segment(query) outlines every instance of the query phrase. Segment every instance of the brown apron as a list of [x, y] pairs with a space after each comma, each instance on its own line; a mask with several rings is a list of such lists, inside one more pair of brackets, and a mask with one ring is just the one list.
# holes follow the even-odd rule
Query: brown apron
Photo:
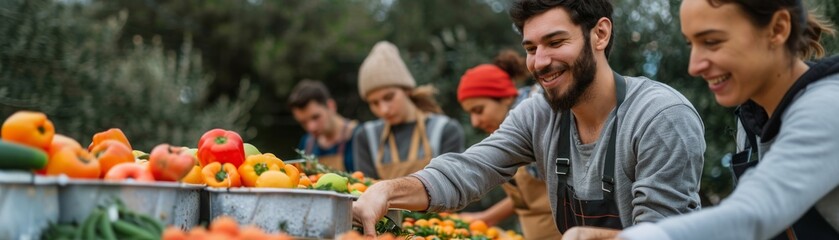
[[523, 234], [526, 239], [560, 239], [562, 235], [559, 232], [556, 227], [551, 210], [545, 182], [534, 177], [528, 173], [526, 167], [521, 167], [513, 177], [514, 181], [502, 185], [502, 187], [512, 200], [515, 207], [515, 211], [518, 216]]
[[[346, 145], [350, 138], [353, 130], [357, 124], [357, 121], [353, 120], [346, 123], [341, 131], [340, 139], [342, 139], [337, 151], [335, 154], [318, 156], [318, 162], [332, 169], [340, 171], [346, 171], [346, 167], [344, 161], [344, 157]], [[306, 150], [307, 153], [311, 154], [313, 148], [316, 144], [316, 137], [311, 137], [307, 143]]]
[[[379, 143], [378, 151], [374, 163], [379, 176], [383, 180], [403, 177], [420, 170], [430, 163], [433, 154], [429, 140], [426, 131], [425, 121], [426, 117], [424, 113], [418, 111], [417, 121], [411, 138], [411, 142], [407, 159], [401, 161], [394, 137], [390, 130], [390, 125], [385, 123]], [[391, 162], [383, 165], [382, 161], [384, 154], [384, 142], [388, 141]], [[423, 147], [423, 153], [421, 157], [418, 153], [420, 143]]]

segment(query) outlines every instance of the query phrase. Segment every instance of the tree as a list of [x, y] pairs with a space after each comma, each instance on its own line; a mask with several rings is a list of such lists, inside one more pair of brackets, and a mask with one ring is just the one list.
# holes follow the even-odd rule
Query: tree
[[91, 9], [79, 4], [67, 4], [50, 1], [21, 1], [3, 1], [3, 9], [14, 9], [0, 18], [0, 49], [0, 114], [7, 116], [16, 111], [25, 109], [45, 112], [54, 123], [58, 133], [65, 134], [86, 144], [94, 133], [113, 127], [122, 128], [135, 148], [148, 151], [156, 144], [165, 143], [194, 147], [202, 132], [218, 126], [246, 133], [247, 113], [255, 100], [255, 93], [244, 80], [238, 98], [221, 98], [212, 103], [203, 102], [212, 78], [202, 70], [200, 54], [193, 52], [190, 41], [184, 42], [180, 51], [164, 51], [159, 37], [152, 38], [152, 45], [145, 44], [140, 36], [133, 37], [133, 47], [122, 49], [116, 44], [128, 15], [125, 10], [100, 21], [84, 17]]

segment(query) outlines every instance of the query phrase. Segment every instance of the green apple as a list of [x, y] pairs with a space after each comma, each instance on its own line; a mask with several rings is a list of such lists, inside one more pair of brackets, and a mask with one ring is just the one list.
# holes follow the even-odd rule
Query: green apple
[[188, 154], [196, 158], [197, 158], [197, 153], [198, 149], [196, 148], [186, 148], [188, 149], [184, 150], [184, 153]]
[[139, 150], [132, 150], [132, 155], [136, 158], [134, 159], [139, 159], [148, 160], [149, 158], [149, 154]]
[[329, 189], [339, 192], [348, 192], [347, 186], [349, 181], [348, 178], [339, 175], [334, 173], [328, 173], [323, 175], [322, 175], [314, 186], [315, 189], [322, 189], [327, 188], [327, 184]]
[[258, 155], [262, 154], [255, 146], [249, 143], [244, 143], [244, 150], [246, 159], [249, 156], [254, 155]]

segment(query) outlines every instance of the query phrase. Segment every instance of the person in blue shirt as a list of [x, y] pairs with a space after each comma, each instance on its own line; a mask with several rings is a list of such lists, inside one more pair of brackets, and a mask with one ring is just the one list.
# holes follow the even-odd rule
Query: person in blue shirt
[[358, 121], [348, 119], [337, 113], [336, 103], [323, 83], [319, 81], [309, 80], [303, 80], [294, 87], [288, 99], [288, 105], [297, 121], [307, 133], [302, 138], [298, 147], [306, 153], [318, 157], [319, 162], [335, 170], [350, 172], [354, 171], [354, 165], [352, 147], [353, 134], [358, 126]]

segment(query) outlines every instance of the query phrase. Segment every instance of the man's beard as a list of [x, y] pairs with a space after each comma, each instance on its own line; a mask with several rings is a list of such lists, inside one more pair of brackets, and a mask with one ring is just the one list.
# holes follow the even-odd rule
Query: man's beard
[[[585, 41], [584, 48], [580, 50], [581, 54], [570, 68], [570, 72], [573, 79], [568, 89], [564, 94], [560, 94], [560, 90], [558, 87], [553, 89], [546, 89], [543, 87], [544, 92], [543, 96], [555, 112], [562, 110], [568, 110], [578, 103], [587, 99], [590, 97], [587, 91], [593, 82], [596, 71], [596, 65], [591, 48], [590, 41]], [[560, 66], [551, 66], [542, 70], [535, 74], [534, 78], [538, 80], [540, 77], [552, 72], [557, 73], [569, 68], [568, 64], [560, 63]]]

